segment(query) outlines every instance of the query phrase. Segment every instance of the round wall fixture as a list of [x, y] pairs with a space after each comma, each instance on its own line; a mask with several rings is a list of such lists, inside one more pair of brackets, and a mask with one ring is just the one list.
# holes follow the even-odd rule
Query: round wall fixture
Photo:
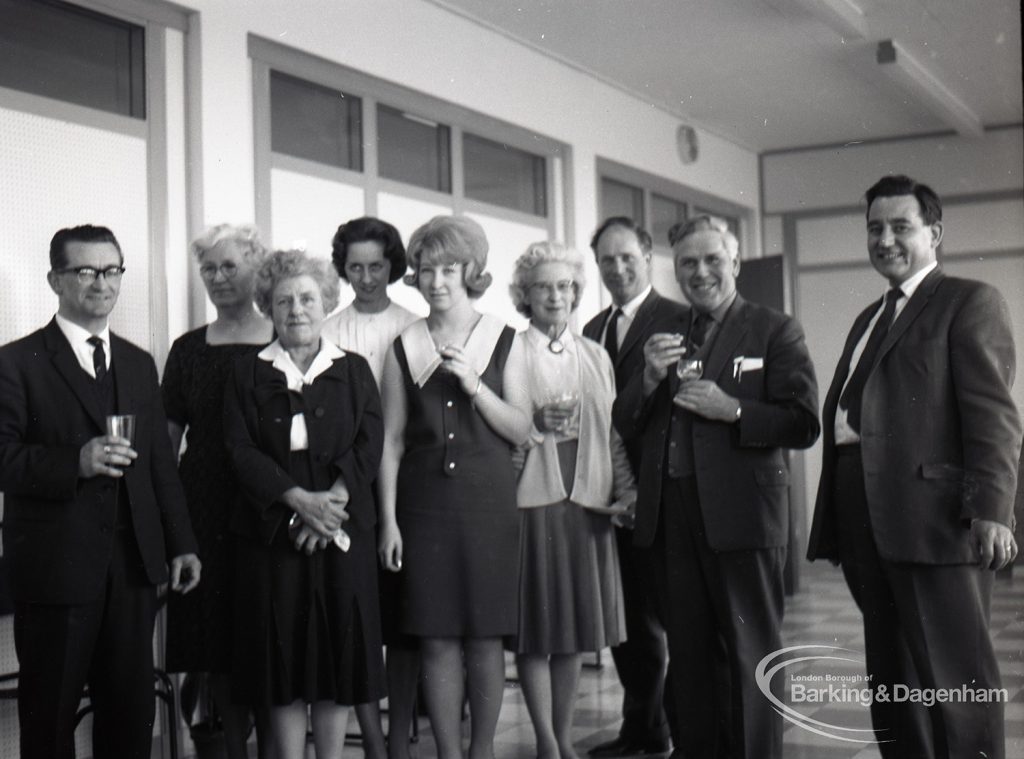
[[685, 166], [694, 163], [697, 159], [699, 155], [699, 145], [697, 132], [693, 127], [686, 125], [681, 125], [677, 128], [676, 137], [676, 142], [677, 150], [680, 160]]

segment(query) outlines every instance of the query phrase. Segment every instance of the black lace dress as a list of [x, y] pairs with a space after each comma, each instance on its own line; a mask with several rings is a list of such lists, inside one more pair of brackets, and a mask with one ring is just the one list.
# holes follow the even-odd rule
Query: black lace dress
[[248, 344], [207, 344], [205, 326], [182, 335], [171, 347], [162, 382], [163, 399], [168, 420], [186, 428], [186, 450], [181, 459], [179, 468], [202, 563], [201, 583], [187, 595], [168, 594], [166, 663], [169, 672], [229, 672], [231, 663], [233, 547], [228, 525], [238, 494], [238, 489], [225, 446], [222, 420], [225, 384], [237, 358], [258, 352], [263, 346]]

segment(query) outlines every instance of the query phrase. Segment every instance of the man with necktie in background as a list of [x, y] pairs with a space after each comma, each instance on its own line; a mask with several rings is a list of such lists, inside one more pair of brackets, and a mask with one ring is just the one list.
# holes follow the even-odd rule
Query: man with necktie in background
[[735, 288], [740, 265], [737, 240], [722, 220], [701, 215], [670, 231], [676, 279], [692, 307], [681, 328], [661, 324], [644, 345], [644, 369], [625, 386], [614, 404], [613, 421], [625, 441], [641, 448], [634, 544], [648, 549], [656, 569], [650, 582], [656, 589], [669, 647], [669, 712], [676, 757], [780, 758], [782, 754], [782, 719], [756, 685], [755, 669], [762, 658], [781, 648], [785, 556], [788, 539], [789, 477], [784, 448], [808, 448], [819, 436], [816, 379], [800, 325], [788, 315], [745, 301]]
[[[186, 593], [199, 582], [200, 564], [168, 436], [154, 361], [148, 353], [111, 333], [107, 320], [117, 301], [124, 267], [120, 246], [109, 229], [86, 225], [58, 231], [51, 241], [49, 284], [58, 297], [57, 315], [43, 328], [0, 349], [0, 487], [4, 494], [3, 544], [15, 604], [14, 631], [19, 667], [18, 699], [21, 751], [23, 759], [70, 759], [74, 754], [74, 717], [86, 683], [93, 708], [93, 756], [99, 759], [137, 759], [150, 756], [154, 710], [152, 638], [157, 607], [156, 586], [169, 580], [172, 590]], [[107, 434], [106, 417], [117, 414], [135, 415], [134, 440]]]
[[[615, 527], [624, 595], [627, 641], [611, 650], [624, 691], [623, 722], [618, 737], [590, 749], [590, 755], [602, 759], [640, 754], [666, 752], [669, 748], [669, 731], [663, 708], [665, 676], [667, 654], [663, 628], [658, 620], [650, 587], [650, 571], [643, 554], [634, 547], [631, 525]], [[656, 324], [680, 322], [687, 310], [677, 302], [661, 297], [650, 284], [652, 239], [648, 232], [628, 217], [610, 217], [601, 224], [591, 241], [602, 280], [612, 297], [612, 304], [584, 325], [583, 335], [606, 346], [615, 371], [616, 389], [619, 393], [630, 378], [640, 373], [643, 366], [643, 346]], [[634, 472], [638, 472], [640, 448], [636, 442], [626, 442], [627, 455]]]
[[[946, 276], [937, 265], [937, 252], [943, 236], [942, 202], [931, 188], [905, 176], [885, 176], [867, 191], [867, 248], [872, 265], [888, 282], [887, 294], [856, 317], [822, 410], [825, 434], [821, 477], [807, 556], [838, 562], [864, 618], [866, 665], [874, 689], [884, 685], [891, 697], [895, 683], [914, 688], [999, 689], [1000, 677], [988, 629], [993, 572], [1014, 559], [1013, 512], [1022, 427], [1010, 390], [1016, 364], [1008, 307], [997, 290], [980, 282]], [[943, 702], [933, 706], [875, 698], [870, 711], [882, 757], [900, 759], [1004, 756], [1003, 703]]]

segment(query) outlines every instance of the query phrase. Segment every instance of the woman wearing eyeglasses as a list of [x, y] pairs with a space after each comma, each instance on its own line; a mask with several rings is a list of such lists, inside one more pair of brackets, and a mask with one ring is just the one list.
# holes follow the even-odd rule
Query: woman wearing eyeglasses
[[[229, 759], [247, 756], [245, 745], [250, 723], [248, 707], [232, 705], [229, 689], [233, 562], [228, 522], [239, 489], [225, 448], [222, 419], [225, 384], [236, 358], [255, 353], [272, 340], [273, 323], [254, 308], [255, 276], [266, 254], [255, 227], [222, 225], [210, 229], [191, 244], [206, 291], [218, 314], [213, 322], [178, 337], [169, 352], [162, 385], [172, 447], [177, 453], [184, 434], [188, 446], [180, 461], [179, 469], [203, 563], [203, 580], [193, 593], [168, 597], [167, 666], [171, 672], [209, 673], [216, 706], [222, 717]], [[257, 719], [258, 737], [263, 731], [262, 719]]]
[[584, 286], [582, 257], [578, 252], [551, 241], [532, 244], [516, 263], [510, 292], [516, 308], [531, 320], [529, 329], [516, 338], [523, 343], [534, 426], [517, 489], [521, 531], [517, 668], [535, 732], [539, 759], [576, 759], [571, 730], [582, 652], [595, 651], [625, 641], [625, 619], [612, 518], [635, 502], [635, 485], [621, 441], [611, 427], [611, 410], [615, 394], [614, 372], [606, 351], [597, 343], [572, 333], [568, 322]]

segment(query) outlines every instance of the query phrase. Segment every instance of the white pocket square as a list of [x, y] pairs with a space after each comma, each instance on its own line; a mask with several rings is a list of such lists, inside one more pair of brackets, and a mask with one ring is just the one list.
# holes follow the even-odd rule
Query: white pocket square
[[750, 357], [740, 356], [733, 359], [733, 378], [740, 381], [744, 372], [762, 370], [764, 366], [764, 359], [761, 357]]

